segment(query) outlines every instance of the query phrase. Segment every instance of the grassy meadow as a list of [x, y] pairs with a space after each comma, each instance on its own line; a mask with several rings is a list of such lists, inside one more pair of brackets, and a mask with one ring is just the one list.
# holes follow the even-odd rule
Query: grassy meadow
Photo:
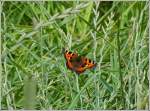
[[[90, 110], [97, 109], [101, 110], [106, 109], [149, 109], [149, 90], [148, 71], [149, 67], [148, 52], [149, 41], [148, 36], [148, 2], [145, 1], [141, 2], [128, 1], [124, 2], [115, 1], [99, 2], [80, 1], [49, 1], [41, 2], [37, 1], [27, 2], [1, 2], [1, 60], [2, 64], [1, 85], [1, 109], [34, 109], [39, 110], [46, 109], [44, 110], [53, 109], [86, 109]], [[96, 62], [97, 64], [96, 69], [88, 69], [79, 75], [66, 68], [66, 60], [62, 51], [64, 48], [72, 52], [75, 52]]]

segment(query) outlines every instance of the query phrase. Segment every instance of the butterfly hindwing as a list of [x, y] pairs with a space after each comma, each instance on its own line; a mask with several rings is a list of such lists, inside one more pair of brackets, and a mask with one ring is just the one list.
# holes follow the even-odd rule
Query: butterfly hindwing
[[92, 62], [91, 60], [81, 56], [80, 55], [79, 57], [77, 53], [73, 53], [69, 51], [66, 50], [64, 54], [65, 57], [67, 62], [66, 61], [67, 68], [68, 68], [73, 71], [74, 71], [79, 74], [83, 72], [87, 69], [89, 69], [95, 67], [96, 65], [93, 60]]

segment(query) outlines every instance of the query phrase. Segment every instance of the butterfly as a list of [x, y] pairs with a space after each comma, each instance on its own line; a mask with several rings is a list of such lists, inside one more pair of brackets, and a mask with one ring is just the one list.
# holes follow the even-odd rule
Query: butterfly
[[66, 64], [67, 68], [77, 73], [78, 74], [79, 74], [83, 73], [86, 69], [90, 69], [96, 67], [96, 63], [93, 61], [85, 57], [81, 56], [80, 57], [77, 53], [73, 53], [67, 50], [65, 50], [64, 55], [64, 56], [66, 60]]

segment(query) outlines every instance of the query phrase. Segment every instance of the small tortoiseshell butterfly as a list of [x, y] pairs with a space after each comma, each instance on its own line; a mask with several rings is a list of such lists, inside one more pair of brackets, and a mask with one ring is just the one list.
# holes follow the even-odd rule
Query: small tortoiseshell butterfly
[[90, 69], [95, 67], [96, 65], [97, 64], [93, 62], [95, 61], [92, 61], [89, 59], [85, 57], [81, 56], [80, 57], [77, 53], [73, 53], [67, 50], [64, 52], [64, 54], [65, 58], [67, 62], [66, 61], [67, 68], [71, 70], [77, 72], [75, 73], [79, 74], [83, 72], [87, 69]]

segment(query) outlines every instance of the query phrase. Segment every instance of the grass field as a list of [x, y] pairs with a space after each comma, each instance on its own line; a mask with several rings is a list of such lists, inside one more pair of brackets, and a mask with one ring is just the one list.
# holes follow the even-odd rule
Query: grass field
[[[149, 109], [149, 96], [148, 89], [149, 91], [148, 71], [149, 67], [148, 52], [149, 43], [148, 42], [148, 2], [94, 2], [76, 1], [60, 2], [56, 1], [54, 2], [51, 1], [47, 2], [1, 2], [2, 11], [1, 16], [2, 55], [1, 53], [2, 66], [1, 105], [1, 109], [90, 109]], [[89, 69], [79, 75], [74, 72], [66, 68], [66, 61], [62, 52], [63, 48], [70, 50], [68, 51], [76, 52], [80, 55], [89, 58], [97, 63], [96, 69]]]

